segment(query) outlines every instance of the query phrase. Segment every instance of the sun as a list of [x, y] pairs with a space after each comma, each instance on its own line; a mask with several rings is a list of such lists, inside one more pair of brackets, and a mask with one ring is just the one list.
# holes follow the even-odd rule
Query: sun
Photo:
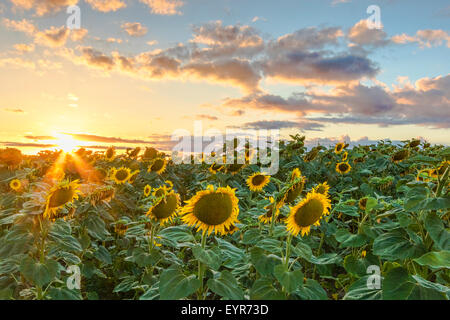
[[71, 153], [77, 149], [79, 145], [79, 141], [77, 141], [72, 137], [69, 135], [62, 134], [56, 133], [58, 134], [54, 134], [54, 137], [58, 139], [54, 141], [57, 149], [60, 149], [67, 153]]

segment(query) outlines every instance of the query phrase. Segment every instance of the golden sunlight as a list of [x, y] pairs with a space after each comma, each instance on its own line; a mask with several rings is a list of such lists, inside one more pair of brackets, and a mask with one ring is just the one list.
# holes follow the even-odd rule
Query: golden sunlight
[[70, 153], [76, 150], [79, 146], [79, 141], [76, 140], [72, 137], [68, 135], [57, 133], [53, 134], [57, 139], [57, 140], [53, 142], [57, 145], [56, 149], [60, 149], [67, 153]]

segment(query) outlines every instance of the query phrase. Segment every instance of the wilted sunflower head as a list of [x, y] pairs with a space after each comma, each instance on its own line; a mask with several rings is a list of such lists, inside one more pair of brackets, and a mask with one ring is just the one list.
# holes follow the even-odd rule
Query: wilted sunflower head
[[111, 161], [114, 160], [116, 152], [114, 147], [112, 146], [108, 148], [105, 152], [105, 158], [107, 161]]
[[142, 157], [143, 160], [152, 160], [156, 158], [157, 158], [158, 154], [158, 150], [152, 147], [146, 147], [145, 151]]
[[341, 162], [336, 165], [336, 172], [337, 172], [341, 174], [348, 174], [346, 173], [350, 172], [351, 168], [350, 164], [347, 162]]
[[448, 167], [449, 167], [450, 163], [450, 161], [443, 161], [439, 166], [437, 169], [431, 169], [429, 172], [430, 176], [436, 178], [443, 175]]
[[44, 214], [44, 218], [53, 219], [56, 215], [57, 210], [63, 207], [67, 204], [72, 203], [76, 199], [78, 199], [78, 195], [80, 192], [79, 187], [78, 180], [71, 181], [65, 180], [60, 182], [51, 188], [47, 195], [46, 208]]
[[147, 214], [151, 219], [157, 221], [161, 223], [165, 223], [167, 221], [172, 221], [172, 219], [177, 213], [180, 203], [180, 196], [173, 191], [170, 192], [157, 200], [157, 202], [148, 210]]
[[299, 168], [295, 168], [291, 173], [290, 181], [294, 181], [296, 179], [301, 177], [301, 170]]
[[228, 165], [226, 169], [227, 173], [231, 173], [233, 175], [239, 172], [244, 166], [244, 164], [237, 164], [236, 163]]
[[257, 172], [248, 177], [246, 181], [247, 185], [248, 185], [250, 190], [253, 191], [257, 192], [262, 191], [265, 186], [270, 182], [270, 176], [265, 175], [259, 172]]
[[144, 196], [147, 197], [151, 194], [151, 189], [152, 189], [150, 185], [147, 184], [144, 188]]
[[277, 216], [279, 212], [279, 208], [277, 206], [273, 197], [271, 197], [269, 198], [270, 202], [271, 203], [263, 208], [266, 209], [266, 212], [258, 217], [258, 218], [263, 224], [267, 224], [271, 223], [273, 218]]
[[17, 192], [19, 191], [22, 186], [22, 183], [17, 179], [13, 179], [10, 183], [9, 185], [11, 189]]
[[367, 197], [363, 197], [365, 198], [361, 198], [359, 201], [359, 205], [358, 203], [360, 209], [364, 211], [366, 210], [367, 202]]
[[148, 172], [154, 172], [158, 174], [159, 175], [163, 173], [165, 171], [167, 163], [165, 159], [163, 158], [157, 158], [153, 160], [151, 164], [148, 168]]
[[109, 185], [105, 185], [99, 187], [89, 196], [90, 202], [94, 206], [102, 202], [109, 202], [114, 198], [115, 194], [115, 188]]
[[290, 184], [287, 190], [284, 194], [283, 198], [282, 203], [292, 204], [301, 194], [303, 190], [306, 180], [304, 177], [300, 177], [302, 178], [297, 178], [295, 182]]
[[398, 162], [400, 162], [406, 159], [409, 155], [409, 150], [407, 149], [401, 149], [403, 150], [398, 151], [392, 156], [392, 160], [397, 163]]
[[122, 167], [118, 169], [114, 168], [112, 170], [111, 176], [114, 181], [118, 184], [122, 184], [128, 182], [132, 176], [131, 169], [124, 167]]
[[302, 236], [309, 233], [312, 225], [320, 226], [320, 221], [325, 215], [329, 214], [329, 210], [331, 206], [331, 202], [325, 195], [314, 192], [310, 192], [303, 200], [293, 207], [291, 207], [290, 213], [286, 221], [288, 231], [296, 237], [300, 231]]
[[313, 188], [315, 189], [312, 189], [316, 192], [324, 195], [327, 196], [329, 191], [330, 187], [327, 183], [328, 182], [324, 182]]
[[239, 212], [238, 199], [235, 195], [235, 190], [228, 187], [220, 187], [215, 190], [213, 186], [209, 186], [206, 190], [199, 191], [190, 200], [186, 201], [186, 204], [182, 211], [183, 215], [182, 218], [183, 222], [200, 230], [209, 235], [212, 232], [224, 235], [226, 234], [226, 228], [230, 229], [238, 220], [237, 219]]
[[336, 154], [340, 154], [342, 152], [346, 145], [345, 143], [337, 143], [335, 146], [334, 151]]
[[118, 220], [114, 225], [114, 230], [118, 235], [123, 236], [126, 232], [128, 230], [127, 221], [123, 220]]
[[220, 164], [213, 163], [209, 168], [209, 171], [213, 174], [215, 174], [220, 171], [224, 168], [224, 166]]
[[420, 145], [421, 141], [420, 139], [414, 139], [409, 143], [409, 147], [414, 148]]
[[314, 148], [308, 152], [304, 157], [304, 161], [307, 162], [313, 161], [316, 158], [319, 153], [320, 149], [318, 148]]

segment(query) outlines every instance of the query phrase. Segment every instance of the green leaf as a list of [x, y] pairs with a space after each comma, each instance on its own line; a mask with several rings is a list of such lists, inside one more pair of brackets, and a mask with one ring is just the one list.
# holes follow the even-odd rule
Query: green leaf
[[104, 240], [111, 234], [106, 230], [106, 226], [104, 221], [98, 216], [88, 216], [85, 221], [85, 224], [87, 228], [89, 235], [99, 240]]
[[302, 299], [307, 300], [326, 300], [328, 299], [326, 291], [325, 291], [319, 283], [315, 280], [311, 279], [307, 279], [305, 284], [299, 288], [296, 292]]
[[271, 279], [262, 277], [256, 280], [253, 285], [250, 291], [250, 299], [255, 300], [281, 300], [285, 298], [284, 294], [278, 290], [273, 286], [273, 282]]
[[220, 278], [209, 279], [207, 283], [208, 286], [213, 292], [222, 297], [231, 300], [240, 300], [244, 299], [244, 291], [240, 288], [239, 284], [233, 275], [229, 271], [225, 270], [220, 273]]
[[297, 256], [302, 258], [308, 261], [310, 261], [310, 260], [312, 256], [312, 251], [311, 247], [307, 244], [303, 242], [299, 242], [296, 246], [292, 248], [292, 253]]
[[114, 288], [113, 292], [117, 293], [118, 292], [127, 292], [131, 290], [140, 283], [132, 276], [130, 276], [125, 278]]
[[367, 281], [370, 275], [366, 275], [358, 280], [351, 284], [348, 290], [343, 299], [346, 300], [382, 300], [382, 290], [378, 289], [372, 289], [367, 285]]
[[339, 203], [332, 211], [342, 213], [349, 216], [358, 217], [360, 216], [360, 213], [358, 211], [356, 206], [352, 205], [348, 205], [341, 203]]
[[280, 264], [281, 258], [278, 256], [271, 254], [267, 256], [261, 248], [253, 247], [250, 251], [251, 262], [252, 262], [258, 272], [263, 275], [266, 276], [272, 275], [275, 265]]
[[259, 229], [250, 229], [244, 233], [242, 241], [243, 244], [252, 245], [250, 244], [255, 244], [260, 241], [262, 237], [260, 233]]
[[416, 261], [416, 262], [423, 266], [426, 266], [437, 269], [442, 268], [450, 269], [450, 251], [442, 251], [438, 252], [429, 252], [418, 258], [413, 260]]
[[95, 257], [100, 261], [108, 265], [112, 264], [112, 260], [111, 256], [109, 252], [105, 247], [101, 246], [99, 246], [97, 250], [94, 253], [94, 257]]
[[349, 255], [344, 258], [344, 267], [348, 273], [349, 273], [357, 277], [362, 277], [366, 275], [367, 266], [366, 265], [361, 259], [357, 259], [354, 255]]
[[221, 262], [220, 249], [216, 247], [215, 250], [209, 249], [204, 249], [199, 245], [195, 245], [192, 247], [192, 251], [196, 259], [205, 264], [211, 268], [215, 270], [219, 269], [221, 265]]
[[66, 288], [55, 288], [53, 287], [49, 289], [48, 293], [48, 297], [49, 297], [53, 300], [82, 300], [82, 298], [81, 294], [79, 290], [70, 290]]
[[280, 241], [275, 239], [270, 238], [266, 238], [259, 241], [255, 244], [255, 246], [270, 252], [273, 253], [277, 254], [280, 253], [282, 246]]
[[178, 242], [193, 242], [194, 238], [192, 234], [190, 229], [189, 229], [184, 226], [173, 226], [175, 227], [171, 227], [165, 228], [158, 233], [159, 236]]
[[167, 269], [162, 272], [160, 279], [160, 288], [159, 286], [161, 300], [177, 300], [188, 296], [195, 292], [200, 286], [200, 282], [194, 274], [188, 277], [183, 274], [178, 266], [172, 265]]
[[411, 241], [407, 233], [401, 229], [396, 229], [381, 235], [374, 240], [373, 247], [373, 253], [377, 255], [386, 260], [394, 261], [399, 259], [414, 258], [421, 256], [425, 251], [424, 245], [418, 245]]
[[426, 231], [427, 230], [431, 238], [434, 242], [434, 245], [440, 250], [450, 250], [450, 232], [446, 230], [443, 223], [440, 218], [435, 213], [431, 212], [426, 215], [424, 223]]
[[47, 260], [42, 263], [36, 261], [30, 257], [25, 258], [20, 265], [20, 272], [24, 275], [26, 279], [32, 282], [37, 286], [42, 287], [52, 281], [56, 277], [58, 273], [59, 267], [57, 262], [53, 260]]
[[303, 280], [304, 276], [301, 270], [289, 271], [287, 271], [284, 265], [282, 264], [275, 266], [274, 273], [274, 274], [276, 278], [280, 283], [286, 290], [289, 294], [296, 290], [299, 286], [303, 285]]
[[340, 243], [341, 243], [340, 247], [343, 248], [350, 247], [354, 248], [355, 247], [360, 247], [366, 243], [368, 238], [364, 235], [360, 234], [354, 234], [350, 233], [347, 229], [338, 229], [335, 235], [336, 240]]
[[326, 253], [324, 254], [323, 254], [319, 257], [312, 256], [309, 261], [314, 264], [320, 265], [337, 264], [343, 259], [336, 253]]

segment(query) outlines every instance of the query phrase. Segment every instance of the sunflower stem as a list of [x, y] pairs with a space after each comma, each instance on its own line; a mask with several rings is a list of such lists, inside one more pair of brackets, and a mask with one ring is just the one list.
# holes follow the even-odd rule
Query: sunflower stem
[[[198, 298], [202, 300], [204, 299], [203, 295], [204, 287], [203, 283], [204, 269], [202, 262], [198, 261], [198, 278], [200, 281], [200, 287], [198, 295]], [[203, 232], [202, 234], [202, 238], [201, 245], [202, 249], [205, 249], [206, 245], [206, 240], [207, 236], [204, 234], [207, 232]]]
[[285, 260], [285, 268], [287, 272], [289, 269], [289, 262], [291, 247], [291, 243], [293, 236], [294, 235], [290, 234], [289, 235], [287, 239], [286, 253]]
[[[324, 240], [324, 232], [321, 233], [321, 238], [318, 250], [317, 252], [317, 256], [319, 256], [320, 255]], [[314, 266], [312, 279], [315, 279], [316, 269], [316, 263]]]

